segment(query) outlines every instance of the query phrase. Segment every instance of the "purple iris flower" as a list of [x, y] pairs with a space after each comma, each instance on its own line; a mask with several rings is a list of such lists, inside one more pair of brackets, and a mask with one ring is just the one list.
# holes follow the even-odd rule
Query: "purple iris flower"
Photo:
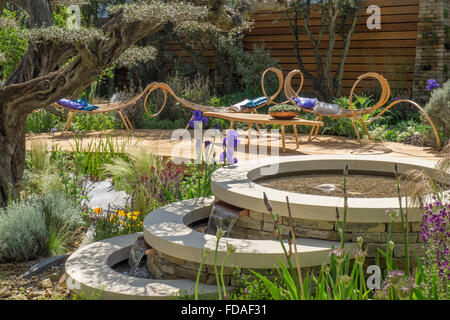
[[235, 130], [228, 130], [226, 136], [223, 140], [223, 146], [226, 147], [230, 147], [237, 148], [240, 142], [239, 138], [238, 140], [239, 135], [237, 131]]
[[440, 87], [440, 84], [434, 79], [429, 79], [428, 81], [428, 85], [426, 87], [427, 90], [430, 91], [432, 90]]
[[195, 110], [193, 113], [193, 117], [188, 123], [191, 128], [194, 128], [196, 122], [202, 122], [204, 126], [205, 125], [206, 125], [208, 121], [208, 119], [204, 116], [203, 115], [202, 111], [198, 110]]
[[220, 162], [228, 164], [235, 164], [238, 162], [237, 158], [234, 157], [234, 151], [227, 151], [229, 150], [222, 152], [220, 156]]
[[238, 138], [239, 135], [237, 131], [233, 130], [228, 130], [226, 136], [223, 141], [223, 144], [225, 151], [221, 154], [220, 159], [221, 162], [225, 162], [227, 164], [235, 164], [239, 161], [234, 157], [234, 153], [235, 147], [236, 149], [240, 142]]
[[51, 131], [51, 133], [56, 133], [58, 130], [56, 128], [52, 128]]

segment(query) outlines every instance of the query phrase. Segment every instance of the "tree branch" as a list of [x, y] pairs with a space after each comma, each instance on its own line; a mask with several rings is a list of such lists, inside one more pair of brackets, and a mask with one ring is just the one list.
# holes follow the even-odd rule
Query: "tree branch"
[[342, 89], [342, 81], [341, 81], [344, 71], [345, 60], [346, 60], [350, 46], [351, 42], [351, 38], [354, 33], [357, 20], [357, 18], [358, 8], [355, 8], [352, 15], [352, 23], [350, 29], [344, 39], [344, 46], [340, 61], [338, 67], [333, 83], [334, 91], [334, 96], [339, 95]]
[[328, 89], [327, 96], [330, 97], [333, 90], [333, 78], [331, 69], [332, 63], [333, 54], [336, 38], [336, 34], [335, 32], [337, 19], [339, 14], [338, 4], [336, 0], [329, 0], [328, 14], [329, 18], [329, 40], [326, 57], [324, 77], [325, 87]]
[[296, 56], [297, 64], [298, 64], [301, 71], [307, 79], [309, 79], [312, 83], [314, 87], [316, 83], [316, 80], [314, 76], [308, 71], [304, 65], [302, 57], [300, 50], [299, 34], [298, 17], [298, 12], [296, 8], [294, 11], [294, 25], [289, 15], [289, 11], [285, 12], [292, 35], [293, 33], [294, 39], [294, 47]]

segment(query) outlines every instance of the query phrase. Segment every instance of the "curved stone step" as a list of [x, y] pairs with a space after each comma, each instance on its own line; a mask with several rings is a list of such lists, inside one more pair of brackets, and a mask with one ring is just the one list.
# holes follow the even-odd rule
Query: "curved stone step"
[[[169, 256], [191, 262], [198, 263], [202, 261], [205, 246], [214, 252], [217, 237], [195, 231], [187, 226], [191, 223], [208, 217], [214, 199], [211, 197], [203, 199], [194, 199], [173, 203], [151, 212], [144, 220], [144, 237], [146, 241], [152, 248]], [[218, 248], [218, 262], [220, 266], [227, 252], [227, 245], [233, 245], [237, 250], [229, 256], [225, 264], [226, 267], [234, 267], [260, 269], [274, 269], [278, 264], [278, 259], [286, 261], [280, 242], [273, 240], [257, 240], [222, 238]], [[329, 253], [332, 247], [336, 248], [340, 246], [339, 242], [301, 238], [297, 240], [297, 247], [301, 267], [319, 266], [330, 261]], [[206, 264], [214, 265], [214, 254], [210, 254], [206, 260]], [[357, 249], [357, 243], [347, 243], [346, 247], [350, 249]]]
[[[195, 286], [193, 281], [183, 279], [177, 280], [164, 280], [142, 279], [125, 275], [115, 271], [111, 267], [119, 262], [127, 259], [132, 246], [141, 233], [136, 233], [112, 238], [90, 244], [80, 249], [71, 255], [68, 259], [65, 266], [66, 281], [67, 287], [76, 293], [86, 298], [93, 297], [103, 299], [166, 299], [181, 292], [186, 292], [193, 294]], [[217, 293], [217, 287], [200, 283], [199, 286], [199, 294], [203, 296], [208, 295], [213, 295]]]

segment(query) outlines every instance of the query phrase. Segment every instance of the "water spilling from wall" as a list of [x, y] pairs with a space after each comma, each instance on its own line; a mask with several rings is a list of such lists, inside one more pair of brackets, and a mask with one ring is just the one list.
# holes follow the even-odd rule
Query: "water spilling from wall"
[[218, 229], [221, 228], [225, 232], [224, 236], [230, 236], [233, 227], [235, 223], [239, 216], [239, 214], [236, 209], [221, 205], [214, 204], [211, 209], [211, 213], [208, 222], [207, 233], [211, 235], [216, 235]]
[[137, 273], [139, 269], [140, 263], [144, 256], [146, 251], [150, 248], [147, 244], [144, 239], [144, 237], [140, 236], [142, 237], [137, 238], [130, 251], [128, 262], [129, 270], [129, 274], [132, 276], [136, 276]]

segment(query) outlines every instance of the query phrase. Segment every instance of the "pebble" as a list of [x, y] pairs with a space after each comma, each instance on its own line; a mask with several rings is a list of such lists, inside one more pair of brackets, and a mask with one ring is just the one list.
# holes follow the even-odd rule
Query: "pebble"
[[59, 279], [59, 274], [55, 272], [56, 273], [52, 273], [49, 277], [50, 278], [52, 282], [57, 282]]
[[0, 298], [4, 298], [8, 297], [12, 294], [10, 290], [9, 289], [5, 287], [5, 288], [0, 289]]
[[46, 293], [43, 291], [39, 290], [37, 291], [33, 291], [29, 293], [26, 295], [28, 299], [32, 299], [39, 296], [42, 296]]
[[41, 289], [45, 289], [52, 288], [53, 286], [53, 285], [52, 281], [48, 278], [45, 279], [41, 281], [40, 280], [39, 286]]

